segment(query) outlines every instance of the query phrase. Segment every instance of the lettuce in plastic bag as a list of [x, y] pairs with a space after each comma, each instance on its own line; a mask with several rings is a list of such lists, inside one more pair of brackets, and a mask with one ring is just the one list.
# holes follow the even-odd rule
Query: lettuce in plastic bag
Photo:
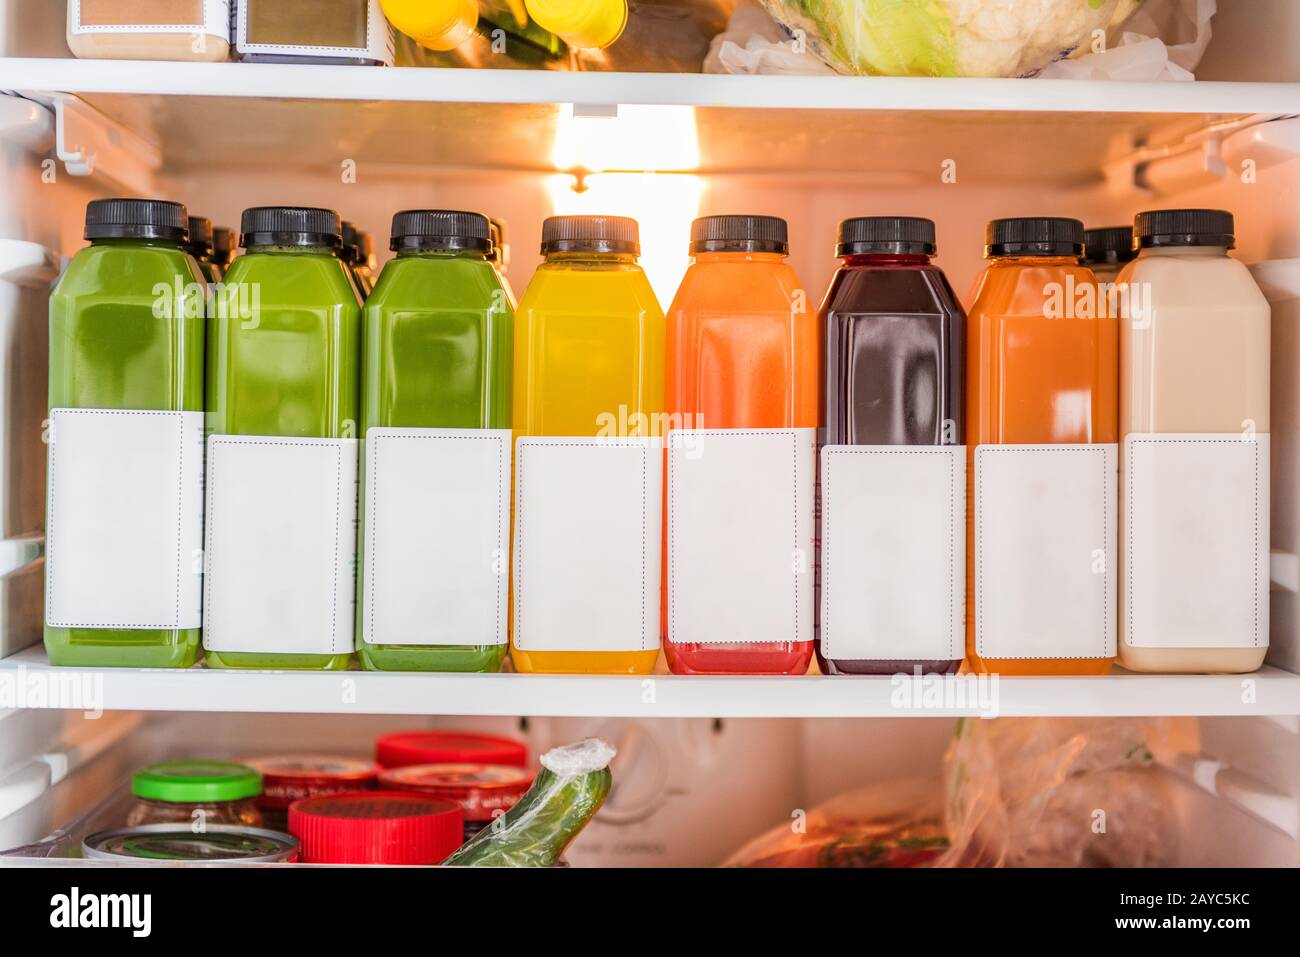
[[1034, 74], [1050, 63], [1089, 49], [1093, 39], [1132, 14], [1142, 0], [761, 0], [770, 13], [798, 39], [805, 40], [810, 51], [841, 73], [898, 76], [1017, 76]]

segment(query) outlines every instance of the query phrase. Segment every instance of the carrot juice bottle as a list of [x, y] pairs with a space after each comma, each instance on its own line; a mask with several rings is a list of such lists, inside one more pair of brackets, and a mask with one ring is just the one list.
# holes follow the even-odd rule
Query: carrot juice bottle
[[559, 216], [544, 221], [542, 243], [543, 264], [535, 272], [516, 310], [513, 417], [515, 444], [514, 537], [511, 570], [511, 657], [520, 672], [643, 674], [652, 672], [659, 653], [659, 596], [663, 455], [659, 439], [663, 409], [664, 316], [639, 262], [639, 232], [634, 219], [607, 216]]
[[976, 671], [1028, 675], [1107, 674], [1116, 656], [1116, 554], [1118, 398], [1118, 325], [1114, 317], [1098, 318], [1095, 276], [1078, 262], [1083, 250], [1083, 224], [1068, 218], [997, 219], [987, 226], [986, 268], [976, 282], [968, 312], [967, 654]]
[[804, 674], [811, 659], [813, 632], [813, 542], [814, 452], [817, 411], [817, 329], [797, 275], [788, 264], [788, 232], [785, 220], [764, 216], [729, 215], [698, 218], [691, 227], [692, 260], [669, 311], [666, 338], [667, 485], [663, 551], [662, 630], [666, 660], [674, 674]]

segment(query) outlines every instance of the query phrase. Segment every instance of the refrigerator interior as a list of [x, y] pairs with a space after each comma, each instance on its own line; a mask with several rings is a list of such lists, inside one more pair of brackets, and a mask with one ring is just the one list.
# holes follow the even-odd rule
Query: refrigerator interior
[[524, 736], [532, 752], [595, 733], [619, 746], [612, 800], [566, 857], [574, 864], [716, 866], [755, 836], [848, 789], [913, 780], [936, 796], [960, 707], [900, 716], [887, 683], [807, 679], [546, 679], [539, 676], [446, 676], [111, 673], [72, 669], [68, 682], [96, 682], [109, 710], [93, 717], [22, 699], [24, 682], [50, 679], [41, 646], [46, 402], [46, 296], [62, 262], [80, 248], [84, 205], [96, 196], [143, 195], [180, 200], [219, 225], [237, 225], [242, 208], [279, 202], [337, 208], [385, 246], [391, 213], [416, 207], [481, 210], [509, 223], [510, 281], [521, 292], [537, 262], [541, 220], [556, 212], [614, 212], [639, 218], [649, 277], [666, 304], [687, 264], [684, 236], [694, 216], [736, 211], [781, 215], [790, 221], [792, 260], [815, 304], [830, 281], [835, 224], [848, 216], [894, 212], [937, 221], [940, 263], [961, 295], [980, 271], [984, 222], [997, 216], [1064, 215], [1097, 227], [1128, 222], [1139, 208], [1219, 206], [1237, 215], [1237, 256], [1251, 265], [1273, 305], [1272, 646], [1264, 672], [1238, 678], [1005, 679], [1000, 687], [1004, 720], [1153, 714], [1177, 723], [1177, 748], [1157, 756], [1168, 790], [1166, 863], [1183, 866], [1300, 864], [1300, 209], [1300, 4], [1223, 0], [1197, 84], [1047, 84], [1040, 81], [843, 81], [839, 88], [779, 78], [736, 78], [550, 74], [531, 91], [531, 76], [354, 69], [357, 90], [339, 68], [279, 67], [242, 75], [243, 65], [100, 64], [70, 59], [62, 39], [62, 2], [1, 2], [0, 159], [0, 653], [0, 859], [5, 864], [65, 858], [86, 834], [120, 819], [131, 770], [161, 758], [301, 751], [367, 754], [380, 732], [407, 727], [465, 727]]

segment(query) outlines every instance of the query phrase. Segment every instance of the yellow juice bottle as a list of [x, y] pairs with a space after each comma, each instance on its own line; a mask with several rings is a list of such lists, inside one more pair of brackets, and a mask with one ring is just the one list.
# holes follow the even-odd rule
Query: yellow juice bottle
[[513, 422], [516, 453], [511, 650], [516, 669], [521, 672], [643, 674], [653, 671], [658, 655], [662, 453], [656, 441], [662, 430], [665, 318], [640, 265], [637, 223], [619, 216], [550, 217], [543, 225], [543, 261], [530, 282], [516, 311]]

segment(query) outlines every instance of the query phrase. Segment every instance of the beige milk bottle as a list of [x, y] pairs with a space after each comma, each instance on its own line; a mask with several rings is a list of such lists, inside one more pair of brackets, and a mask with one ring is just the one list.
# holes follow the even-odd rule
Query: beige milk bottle
[[1134, 230], [1139, 256], [1123, 270], [1114, 290], [1121, 318], [1120, 418], [1121, 456], [1119, 660], [1133, 671], [1173, 673], [1238, 673], [1256, 670], [1263, 663], [1268, 642], [1270, 307], [1245, 266], [1227, 254], [1234, 244], [1234, 218], [1226, 211], [1186, 209], [1143, 212], [1136, 217]]

